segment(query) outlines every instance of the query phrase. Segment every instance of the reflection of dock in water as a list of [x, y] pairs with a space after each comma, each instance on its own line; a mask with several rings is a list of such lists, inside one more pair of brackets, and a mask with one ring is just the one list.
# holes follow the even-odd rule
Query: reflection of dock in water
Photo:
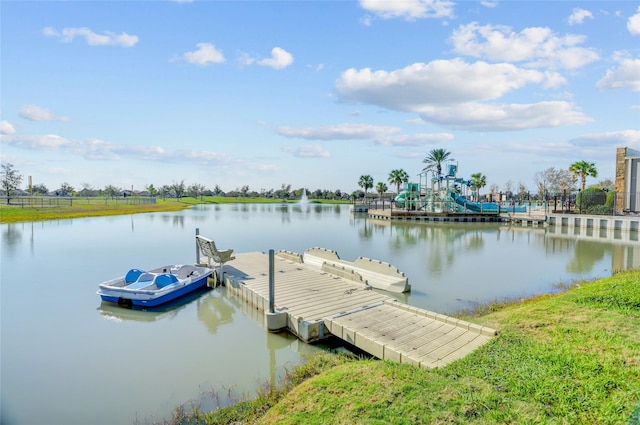
[[[495, 330], [400, 303], [387, 295], [374, 291], [368, 286], [306, 265], [289, 252], [274, 255], [274, 285], [273, 312], [266, 315], [267, 327], [271, 330], [288, 330], [304, 342], [316, 342], [333, 335], [379, 358], [426, 367], [439, 367], [463, 357], [488, 341], [496, 334]], [[224, 283], [228, 290], [237, 295], [259, 312], [269, 312], [269, 255], [258, 252], [236, 254], [235, 259], [224, 265]]]
[[638, 230], [624, 230], [620, 228], [603, 227], [567, 226], [553, 225], [547, 227], [547, 234], [561, 238], [565, 238], [589, 240], [596, 240], [606, 242], [612, 242], [624, 244], [632, 244], [637, 246], [639, 242], [640, 236]]
[[639, 233], [635, 231], [627, 231], [602, 227], [598, 229], [590, 227], [558, 226], [547, 226], [545, 236], [548, 244], [557, 243], [572, 244], [575, 248], [575, 260], [572, 264], [581, 263], [593, 256], [593, 252], [598, 250], [602, 252], [606, 250], [611, 252], [611, 272], [640, 268], [640, 252]]

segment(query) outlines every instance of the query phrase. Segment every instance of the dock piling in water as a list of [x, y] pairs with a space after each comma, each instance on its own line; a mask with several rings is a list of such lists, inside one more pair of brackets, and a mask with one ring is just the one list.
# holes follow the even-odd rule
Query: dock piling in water
[[273, 314], [274, 312], [275, 293], [274, 260], [274, 250], [270, 248], [269, 253], [269, 313]]

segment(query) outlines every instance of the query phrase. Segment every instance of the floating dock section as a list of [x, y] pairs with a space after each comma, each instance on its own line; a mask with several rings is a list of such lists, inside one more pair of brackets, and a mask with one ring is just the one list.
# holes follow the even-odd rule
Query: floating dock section
[[498, 212], [471, 213], [469, 212], [462, 213], [454, 212], [429, 212], [420, 210], [416, 211], [410, 211], [399, 209], [368, 209], [368, 218], [384, 220], [409, 221], [430, 222], [441, 222], [452, 223], [450, 222], [471, 223], [499, 222], [503, 220]]
[[[443, 366], [464, 356], [489, 341], [497, 334], [495, 330], [418, 308], [403, 304], [352, 277], [343, 269], [335, 274], [330, 272], [331, 268], [318, 269], [317, 265], [312, 266], [304, 263], [303, 255], [287, 251], [280, 251], [273, 255], [273, 266], [270, 267], [269, 255], [261, 252], [238, 253], [235, 258], [224, 265], [223, 282], [230, 291], [254, 307], [265, 312], [265, 320], [270, 331], [289, 331], [305, 342], [314, 342], [333, 335], [378, 358], [430, 368]], [[270, 274], [273, 274], [273, 293], [270, 299]]]

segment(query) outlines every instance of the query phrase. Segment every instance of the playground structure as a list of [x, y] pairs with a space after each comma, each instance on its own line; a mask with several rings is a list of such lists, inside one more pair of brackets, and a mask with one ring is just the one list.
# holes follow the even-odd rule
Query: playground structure
[[481, 202], [469, 200], [469, 193], [471, 189], [471, 181], [457, 177], [458, 164], [447, 164], [445, 175], [438, 175], [433, 169], [423, 170], [419, 175], [419, 183], [408, 182], [403, 185], [403, 189], [394, 199], [396, 207], [410, 211], [417, 211], [437, 213], [487, 213], [496, 214], [502, 212], [527, 212], [527, 207], [523, 205], [500, 205], [500, 199], [496, 199], [497, 202]]

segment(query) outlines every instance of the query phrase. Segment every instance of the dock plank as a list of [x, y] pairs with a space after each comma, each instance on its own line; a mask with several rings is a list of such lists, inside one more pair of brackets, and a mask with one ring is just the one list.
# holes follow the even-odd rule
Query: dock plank
[[[286, 321], [289, 331], [307, 343], [332, 334], [361, 349], [379, 358], [426, 367], [441, 367], [466, 355], [491, 340], [496, 331], [474, 324], [401, 303], [362, 284], [277, 255], [274, 259], [275, 312], [289, 317]], [[269, 263], [267, 254], [258, 252], [236, 254], [236, 258], [224, 265], [225, 283], [231, 292], [262, 309], [267, 309], [269, 297]]]

